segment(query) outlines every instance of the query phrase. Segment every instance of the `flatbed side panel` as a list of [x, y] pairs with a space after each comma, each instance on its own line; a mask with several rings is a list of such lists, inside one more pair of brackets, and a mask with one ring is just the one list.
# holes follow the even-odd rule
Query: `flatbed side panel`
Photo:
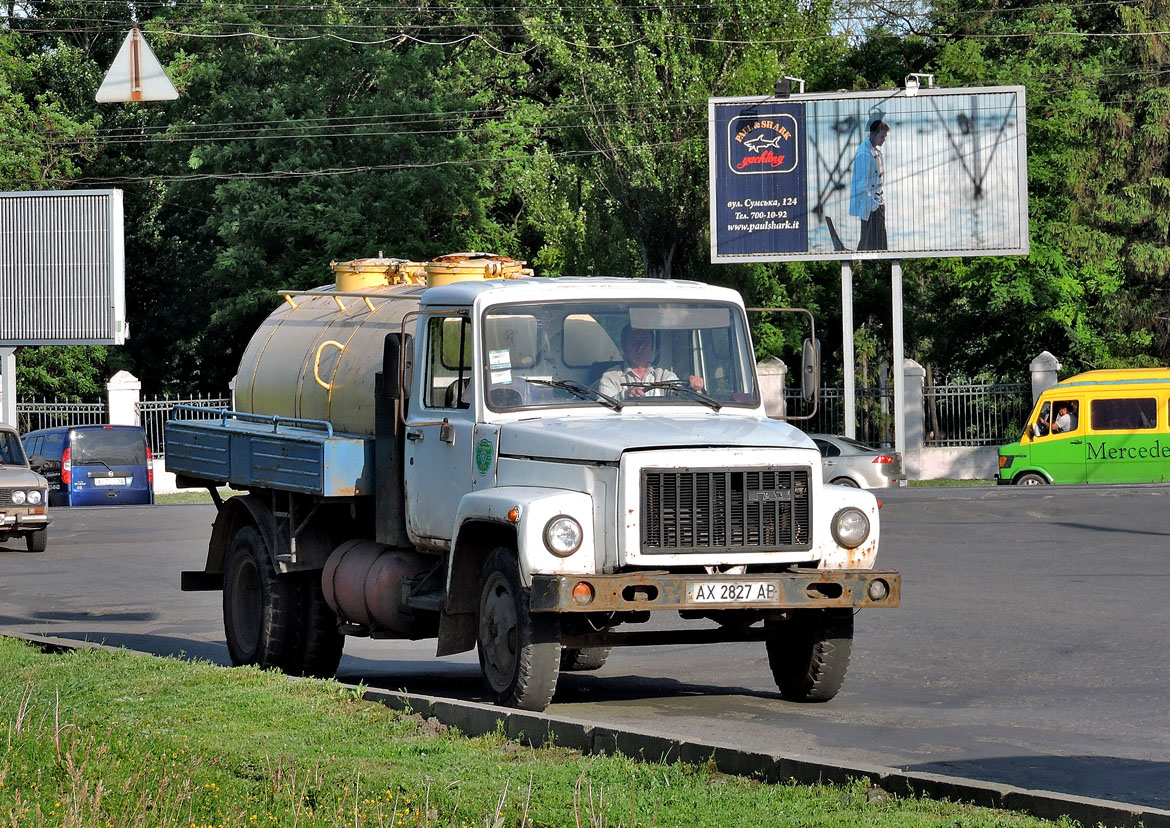
[[225, 482], [237, 488], [264, 488], [329, 497], [348, 497], [373, 494], [374, 439], [355, 435], [331, 436], [323, 431], [283, 426], [279, 432], [267, 425], [227, 419], [218, 421], [172, 422], [167, 423], [166, 469], [179, 475], [214, 482]]

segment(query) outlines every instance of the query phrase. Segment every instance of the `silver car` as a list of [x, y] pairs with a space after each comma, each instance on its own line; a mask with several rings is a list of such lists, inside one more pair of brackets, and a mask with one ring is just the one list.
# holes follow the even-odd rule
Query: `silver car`
[[28, 552], [44, 552], [47, 545], [47, 530], [50, 520], [47, 512], [48, 488], [47, 479], [31, 470], [17, 432], [11, 426], [0, 424], [0, 542], [5, 542], [15, 536], [24, 538]]
[[810, 434], [821, 454], [824, 479], [828, 483], [869, 489], [899, 486], [906, 478], [903, 468], [901, 455], [895, 451], [876, 450], [864, 444], [846, 437], [824, 434]]

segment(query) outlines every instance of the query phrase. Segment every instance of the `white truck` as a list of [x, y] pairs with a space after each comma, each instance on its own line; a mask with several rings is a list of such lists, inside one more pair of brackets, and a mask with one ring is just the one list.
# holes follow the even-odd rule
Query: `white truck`
[[[438, 656], [477, 649], [488, 694], [498, 703], [538, 711], [550, 704], [560, 671], [598, 669], [614, 646], [764, 640], [776, 686], [787, 700], [824, 702], [838, 693], [849, 661], [855, 609], [899, 605], [900, 575], [874, 568], [879, 536], [878, 503], [867, 491], [823, 484], [818, 449], [797, 428], [766, 416], [744, 306], [737, 292], [694, 282], [620, 278], [534, 278], [515, 261], [483, 254], [456, 254], [423, 264], [383, 258], [333, 264], [337, 283], [310, 291], [291, 291], [253, 337], [240, 361], [233, 410], [178, 410], [166, 426], [166, 464], [181, 484], [212, 490], [218, 506], [204, 571], [183, 572], [182, 589], [222, 589], [226, 640], [232, 661], [322, 677], [336, 672], [345, 635], [416, 639], [436, 637]], [[226, 484], [247, 494], [220, 500], [216, 488]]]

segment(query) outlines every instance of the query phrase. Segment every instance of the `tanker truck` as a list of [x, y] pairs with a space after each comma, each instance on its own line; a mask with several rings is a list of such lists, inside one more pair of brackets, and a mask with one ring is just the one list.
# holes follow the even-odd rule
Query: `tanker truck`
[[[599, 669], [614, 647], [762, 641], [780, 695], [797, 702], [827, 702], [842, 686], [852, 649], [855, 610], [900, 605], [900, 575], [874, 567], [879, 535], [878, 501], [867, 491], [824, 484], [817, 447], [792, 424], [767, 416], [743, 302], [736, 291], [695, 282], [630, 278], [539, 278], [511, 259], [481, 254], [454, 254], [425, 263], [380, 258], [333, 264], [335, 282], [309, 291], [282, 291], [283, 302], [256, 331], [241, 357], [231, 410], [177, 408], [166, 426], [166, 465], [182, 487], [207, 487], [218, 506], [203, 570], [182, 572], [182, 590], [222, 590], [225, 639], [232, 662], [321, 677], [336, 673], [346, 636], [437, 641], [437, 656], [477, 650], [487, 696], [500, 705], [540, 711], [551, 702], [560, 672]], [[222, 499], [224, 485], [241, 493]]]

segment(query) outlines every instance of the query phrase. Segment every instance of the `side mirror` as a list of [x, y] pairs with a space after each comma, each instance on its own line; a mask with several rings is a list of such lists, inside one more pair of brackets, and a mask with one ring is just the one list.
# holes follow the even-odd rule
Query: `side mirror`
[[388, 398], [409, 398], [413, 382], [413, 361], [414, 355], [413, 338], [410, 334], [390, 333], [385, 337], [384, 344], [383, 371], [383, 393]]
[[802, 345], [801, 386], [801, 395], [803, 400], [807, 402], [819, 398], [820, 370], [820, 340], [804, 339]]

